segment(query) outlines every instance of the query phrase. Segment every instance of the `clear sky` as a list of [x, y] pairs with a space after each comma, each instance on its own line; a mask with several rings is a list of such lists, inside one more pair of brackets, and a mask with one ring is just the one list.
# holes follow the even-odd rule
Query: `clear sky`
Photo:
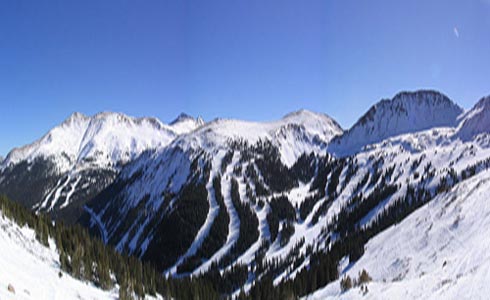
[[481, 97], [490, 93], [490, 0], [422, 0], [414, 1], [372, 0], [344, 1], [312, 0], [228, 0], [218, 1], [152, 0], [136, 1], [114, 0], [74, 1], [70, 0], [44, 1], [5, 0], [0, 2], [0, 153], [4, 155], [13, 147], [32, 142], [75, 111], [91, 115], [100, 111], [116, 111], [135, 116], [155, 116], [168, 123], [182, 111], [209, 120], [218, 117], [263, 120], [277, 119], [291, 111], [304, 108], [329, 114], [345, 128], [349, 127], [373, 104], [382, 98], [390, 98], [399, 91], [432, 88], [443, 92], [465, 108], [469, 108]]

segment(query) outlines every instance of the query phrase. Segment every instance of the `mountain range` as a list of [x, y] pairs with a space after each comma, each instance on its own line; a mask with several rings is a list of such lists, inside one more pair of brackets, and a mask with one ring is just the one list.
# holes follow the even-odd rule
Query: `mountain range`
[[[291, 113], [276, 121], [259, 123], [228, 119], [218, 119], [208, 122], [183, 114], [167, 125], [155, 118], [134, 118], [118, 113], [102, 113], [89, 117], [76, 112], [33, 144], [12, 150], [0, 163], [0, 193], [35, 211], [49, 214], [53, 219], [86, 227], [90, 233], [123, 253], [133, 255], [151, 264], [161, 273], [179, 278], [244, 270], [247, 276], [236, 279], [222, 293], [236, 296], [241, 291], [255, 293], [268, 278], [275, 286], [290, 285], [297, 287], [297, 295], [321, 299], [332, 297], [358, 298], [363, 295], [355, 291], [341, 291], [339, 281], [348, 276], [353, 278], [364, 269], [371, 275], [369, 298], [405, 296], [409, 298], [454, 298], [463, 294], [470, 280], [481, 279], [487, 267], [483, 250], [485, 245], [476, 243], [486, 233], [487, 221], [485, 199], [490, 161], [490, 97], [482, 98], [472, 109], [464, 110], [441, 92], [427, 90], [403, 92], [375, 104], [350, 128], [345, 130], [328, 115], [302, 110]], [[337, 276], [318, 275], [324, 259], [338, 271]], [[316, 280], [311, 286], [301, 286], [301, 281], [315, 273]], [[465, 256], [465, 248], [472, 248], [471, 260]]]

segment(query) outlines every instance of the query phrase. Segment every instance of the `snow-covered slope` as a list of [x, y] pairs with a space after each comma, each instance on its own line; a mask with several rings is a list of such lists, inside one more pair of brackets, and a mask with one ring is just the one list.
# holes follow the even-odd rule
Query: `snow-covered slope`
[[447, 193], [442, 194], [415, 212], [400, 223], [388, 229], [368, 242], [364, 256], [353, 265], [344, 264], [343, 274], [356, 279], [361, 270], [366, 269], [374, 280], [367, 285], [369, 292], [365, 295], [357, 288], [341, 294], [339, 281], [336, 281], [305, 299], [392, 299], [396, 298], [411, 299], [487, 299], [490, 292], [490, 254], [487, 250], [490, 246], [490, 206], [488, 202], [490, 195], [490, 172], [486, 171], [471, 179], [460, 183]]
[[463, 113], [463, 109], [454, 103], [446, 96], [438, 92], [432, 91], [421, 90], [414, 92], [404, 92], [397, 94], [392, 100], [382, 100], [370, 108], [367, 113], [360, 118], [353, 126], [341, 136], [332, 141], [330, 151], [343, 155], [355, 153], [365, 146], [370, 144], [379, 142], [387, 138], [406, 133], [412, 133], [427, 129], [439, 127], [455, 127], [458, 121], [458, 117]]
[[[58, 275], [60, 271], [59, 255], [54, 246], [54, 242], [51, 241], [51, 248], [47, 248], [42, 245], [36, 240], [34, 231], [26, 227], [21, 228], [15, 223], [8, 219], [0, 212], [0, 264], [0, 299], [98, 299], [117, 299], [118, 294], [116, 289], [110, 292], [101, 290], [90, 284], [75, 279], [62, 271], [62, 278]], [[14, 288], [15, 293], [8, 291], [9, 284]]]

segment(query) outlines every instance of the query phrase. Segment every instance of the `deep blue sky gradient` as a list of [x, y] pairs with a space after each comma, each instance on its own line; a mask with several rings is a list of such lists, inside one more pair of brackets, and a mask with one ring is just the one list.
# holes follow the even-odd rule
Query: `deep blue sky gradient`
[[304, 108], [329, 114], [345, 128], [349, 127], [373, 104], [382, 98], [391, 97], [399, 91], [432, 88], [442, 91], [465, 108], [469, 108], [481, 97], [490, 93], [490, 0], [345, 1], [241, 0], [206, 1], [162, 0], [129, 1], [125, 0], [83, 1], [62, 0], [39, 1], [8, 0], [0, 2], [0, 152], [3, 156], [13, 147], [32, 142], [75, 111], [91, 115], [100, 111], [117, 111], [136, 116], [155, 116], [168, 123], [182, 111], [211, 121], [215, 116], [253, 120], [274, 120], [291, 111]]

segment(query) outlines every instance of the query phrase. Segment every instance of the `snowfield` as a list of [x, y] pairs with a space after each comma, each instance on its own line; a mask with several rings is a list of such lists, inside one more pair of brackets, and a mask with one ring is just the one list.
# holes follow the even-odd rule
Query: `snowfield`
[[413, 213], [400, 223], [382, 232], [367, 243], [364, 255], [355, 263], [350, 265], [346, 262], [341, 277], [347, 275], [355, 279], [364, 268], [374, 280], [367, 285], [369, 291], [365, 296], [358, 287], [341, 294], [339, 279], [304, 299], [479, 299], [487, 299], [490, 294], [490, 239], [490, 171], [485, 171], [480, 174], [455, 186], [452, 190], [439, 196]]
[[[54, 246], [54, 242], [50, 241], [51, 248], [44, 247], [36, 240], [34, 231], [26, 227], [21, 228], [10, 220], [4, 217], [0, 211], [0, 299], [58, 299], [62, 300], [69, 299], [117, 299], [118, 294], [117, 289], [110, 291], [104, 291], [97, 288], [94, 285], [82, 282], [63, 272], [61, 279], [58, 274], [60, 270], [59, 256]], [[15, 294], [8, 291], [8, 285], [12, 285], [15, 290]]]

